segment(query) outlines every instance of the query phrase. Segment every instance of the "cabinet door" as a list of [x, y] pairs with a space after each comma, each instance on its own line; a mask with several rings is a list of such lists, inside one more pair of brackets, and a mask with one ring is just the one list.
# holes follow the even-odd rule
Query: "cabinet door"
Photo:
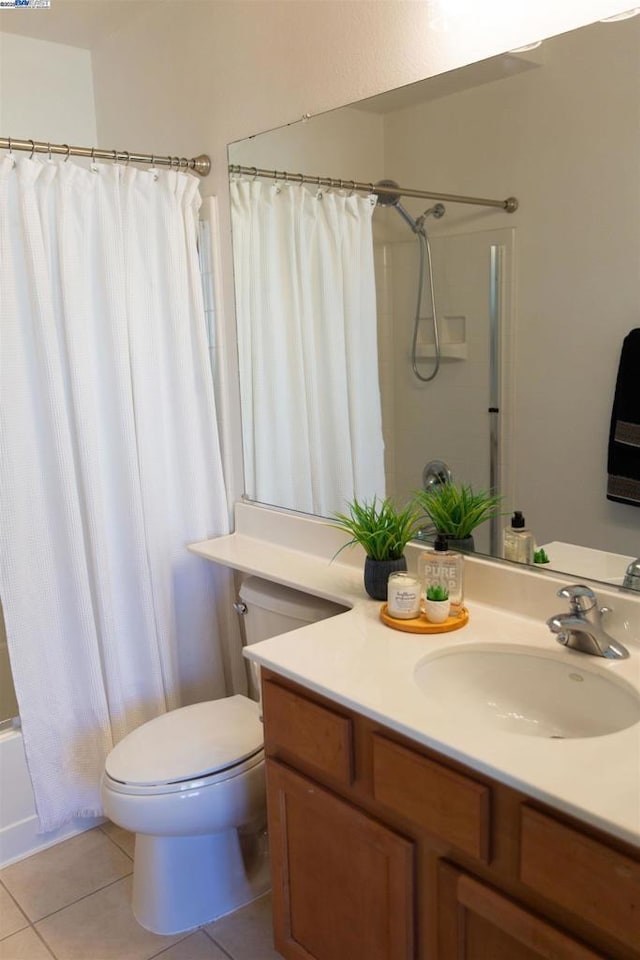
[[438, 960], [533, 960], [604, 960], [603, 957], [491, 888], [467, 875], [452, 865], [441, 863], [438, 870]]
[[414, 955], [414, 851], [413, 844], [308, 779], [273, 761], [267, 761], [267, 777], [272, 868], [275, 947], [288, 960], [411, 960]]
[[640, 955], [640, 858], [628, 856], [600, 841], [586, 835], [529, 806], [522, 807], [521, 820], [520, 879], [537, 892], [565, 910], [601, 929]]

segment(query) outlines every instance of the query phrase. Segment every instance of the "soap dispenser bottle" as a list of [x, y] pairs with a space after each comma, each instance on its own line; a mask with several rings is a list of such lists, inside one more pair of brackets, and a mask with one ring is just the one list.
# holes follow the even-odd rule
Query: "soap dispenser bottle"
[[418, 559], [418, 572], [421, 583], [421, 609], [424, 614], [426, 594], [428, 587], [438, 585], [446, 587], [449, 595], [451, 617], [459, 617], [463, 610], [463, 567], [464, 559], [461, 553], [449, 550], [448, 537], [444, 534], [438, 533], [435, 539], [433, 548], [420, 555]]
[[515, 511], [510, 524], [504, 530], [503, 554], [505, 559], [517, 562], [529, 564], [533, 563], [535, 546], [533, 536], [530, 530], [526, 528], [525, 519], [521, 511]]

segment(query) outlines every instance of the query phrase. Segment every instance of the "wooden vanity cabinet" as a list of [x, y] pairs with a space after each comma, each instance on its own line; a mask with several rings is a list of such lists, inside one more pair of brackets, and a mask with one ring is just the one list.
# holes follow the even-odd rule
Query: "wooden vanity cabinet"
[[273, 885], [274, 943], [285, 960], [617, 960], [640, 960], [640, 850], [578, 822], [277, 675], [262, 670], [269, 827]]

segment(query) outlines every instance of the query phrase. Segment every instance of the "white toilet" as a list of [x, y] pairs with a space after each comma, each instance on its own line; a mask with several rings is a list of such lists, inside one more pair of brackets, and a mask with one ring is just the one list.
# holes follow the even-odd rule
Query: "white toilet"
[[[172, 934], [188, 930], [213, 920], [262, 895], [270, 886], [267, 852], [263, 736], [258, 703], [240, 694], [220, 700], [200, 703], [174, 710], [142, 725], [120, 741], [107, 757], [102, 784], [102, 796], [105, 813], [113, 822], [136, 834], [134, 863], [133, 912], [140, 924], [155, 933]], [[344, 607], [252, 576], [242, 584], [240, 596], [248, 645], [342, 612]]]

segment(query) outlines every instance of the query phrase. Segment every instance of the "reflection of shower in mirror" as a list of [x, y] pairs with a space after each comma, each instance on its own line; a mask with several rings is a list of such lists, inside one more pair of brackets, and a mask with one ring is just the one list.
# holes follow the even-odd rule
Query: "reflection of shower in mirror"
[[[423, 490], [427, 491], [444, 484], [453, 482], [453, 474], [447, 463], [442, 460], [436, 459], [432, 459], [426, 463], [422, 473], [422, 486]], [[418, 532], [416, 539], [432, 542], [437, 532], [435, 525], [432, 522], [421, 528]]]
[[[443, 217], [446, 211], [445, 206], [441, 203], [437, 203], [423, 212], [417, 219], [413, 218], [400, 202], [399, 186], [394, 180], [380, 180], [375, 185], [375, 192], [378, 198], [378, 203], [383, 206], [393, 206], [418, 238], [419, 246], [419, 270], [417, 290], [417, 298], [413, 329], [411, 357], [412, 368], [415, 376], [422, 382], [429, 382], [435, 379], [439, 371], [441, 358], [439, 328], [436, 306], [431, 249], [425, 223], [427, 217], [432, 216], [436, 219]], [[425, 271], [425, 256], [428, 264], [430, 294], [432, 310], [432, 322], [434, 349], [434, 367], [428, 376], [422, 375], [418, 367], [416, 351], [420, 321], [420, 309], [423, 295]]]
[[[313, 188], [378, 194], [372, 219], [375, 264], [377, 363], [367, 367], [359, 356], [356, 377], [377, 381], [382, 407], [385, 478], [379, 492], [403, 501], [419, 488], [425, 461], [436, 456], [449, 463], [458, 482], [503, 493], [507, 505], [523, 506], [541, 544], [562, 542], [617, 555], [614, 576], [621, 582], [632, 559], [638, 557], [640, 509], [606, 500], [605, 454], [612, 395], [622, 339], [636, 322], [638, 295], [638, 255], [637, 126], [630, 121], [638, 112], [637, 56], [640, 16], [620, 23], [596, 23], [547, 39], [539, 52], [499, 56], [411, 85], [231, 144], [228, 157], [247, 177], [267, 180], [272, 169], [305, 171], [276, 177], [283, 192], [299, 181]], [[441, 363], [435, 382], [424, 385], [411, 374], [411, 337], [418, 269], [415, 228], [426, 206], [446, 203], [445, 219], [425, 218], [433, 257]], [[435, 356], [431, 307], [426, 278], [416, 351], [420, 372], [431, 374]], [[284, 343], [300, 353], [302, 330], [311, 325], [313, 337], [322, 342], [327, 330], [315, 303], [302, 325], [296, 315]], [[323, 380], [305, 378], [303, 398], [312, 412], [325, 413], [334, 395]], [[569, 458], [556, 456], [566, 443], [566, 419], [574, 410], [591, 425]], [[596, 223], [587, 198], [594, 185], [613, 181], [624, 203], [600, 206]], [[582, 556], [553, 555], [551, 568], [585, 578]], [[501, 556], [501, 546], [481, 527], [475, 550]], [[495, 198], [516, 190], [523, 203], [490, 201], [485, 207], [480, 192]], [[569, 361], [580, 341], [590, 374]], [[289, 431], [301, 408], [298, 402], [278, 422]], [[237, 263], [237, 272], [257, 278], [254, 261]], [[334, 447], [335, 428], [318, 460], [327, 463]], [[391, 210], [396, 196], [411, 219]], [[591, 150], [596, 121], [602, 149]], [[286, 482], [290, 476], [280, 456], [276, 464]], [[253, 411], [243, 429], [255, 436]], [[280, 497], [277, 505], [292, 508], [291, 498]], [[255, 500], [257, 489], [247, 483], [246, 495]], [[400, 188], [379, 183], [393, 176]], [[271, 375], [262, 364], [258, 377]]]
[[447, 463], [441, 460], [435, 459], [427, 462], [423, 470], [422, 477], [422, 486], [424, 490], [428, 490], [434, 487], [453, 482], [453, 474]]

